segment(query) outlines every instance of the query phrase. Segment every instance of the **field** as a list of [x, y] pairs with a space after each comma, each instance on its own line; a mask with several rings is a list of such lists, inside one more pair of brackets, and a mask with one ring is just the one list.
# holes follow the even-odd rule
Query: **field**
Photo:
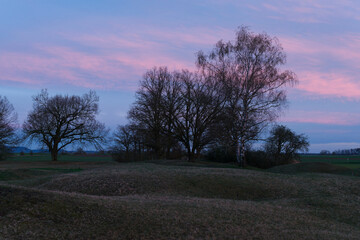
[[360, 168], [360, 155], [317, 155], [313, 154], [315, 155], [301, 155], [300, 161], [303, 162], [324, 162], [340, 166], [343, 166], [348, 168], [355, 169]]
[[106, 156], [65, 156], [56, 163], [49, 162], [46, 155], [32, 156], [24, 155], [0, 162], [0, 239], [360, 239], [360, 177], [325, 173], [329, 171], [343, 171], [344, 167], [322, 163], [305, 163], [295, 164], [306, 169], [312, 166], [325, 171], [296, 173], [291, 166], [265, 171], [236, 168], [232, 165], [207, 163], [201, 162], [194, 164], [178, 161], [161, 161], [126, 163], [116, 163]]

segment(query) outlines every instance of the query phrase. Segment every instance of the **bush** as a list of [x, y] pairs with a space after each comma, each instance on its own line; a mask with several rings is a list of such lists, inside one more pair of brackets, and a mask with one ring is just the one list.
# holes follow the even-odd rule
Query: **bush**
[[236, 162], [236, 154], [225, 147], [218, 146], [211, 149], [205, 154], [205, 159], [209, 161], [225, 163], [232, 162]]
[[11, 149], [4, 145], [0, 145], [0, 161], [2, 160], [6, 160], [12, 153], [11, 154]]
[[273, 165], [269, 158], [268, 154], [266, 152], [262, 151], [258, 150], [260, 151], [248, 151], [246, 152], [246, 156], [247, 164], [254, 167], [265, 169], [272, 167]]
[[75, 153], [74, 151], [74, 155], [79, 156], [85, 156], [86, 154], [86, 153], [80, 146], [76, 151]]

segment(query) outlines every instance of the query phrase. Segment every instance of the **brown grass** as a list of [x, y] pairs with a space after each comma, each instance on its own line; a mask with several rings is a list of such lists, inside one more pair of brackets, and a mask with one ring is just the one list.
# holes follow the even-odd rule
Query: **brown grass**
[[4, 181], [0, 184], [0, 238], [9, 239], [360, 239], [360, 178], [325, 174], [288, 175], [247, 170], [214, 168], [156, 165], [149, 163], [137, 163], [135, 164], [119, 164], [115, 166], [84, 170], [79, 172], [39, 176], [35, 178]]

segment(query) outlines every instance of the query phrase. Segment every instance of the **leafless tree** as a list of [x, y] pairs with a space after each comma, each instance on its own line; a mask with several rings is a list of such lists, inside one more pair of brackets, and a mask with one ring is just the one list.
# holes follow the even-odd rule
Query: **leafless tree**
[[136, 94], [136, 100], [129, 112], [129, 117], [132, 124], [138, 127], [139, 132], [143, 133], [146, 139], [145, 144], [155, 152], [156, 157], [160, 157], [163, 156], [164, 152], [169, 152], [174, 139], [172, 134], [173, 130], [173, 119], [177, 110], [176, 108], [178, 87], [177, 84], [172, 81], [172, 75], [166, 67], [155, 68], [144, 73], [143, 79], [140, 83], [140, 88]]
[[116, 145], [115, 147], [119, 150], [125, 150], [127, 160], [129, 157], [130, 151], [134, 151], [136, 148], [137, 144], [136, 137], [136, 133], [133, 128], [129, 125], [119, 125], [115, 131], [114, 136], [114, 138]]
[[33, 109], [28, 115], [27, 119], [22, 126], [27, 139], [41, 143], [48, 147], [50, 153], [53, 161], [57, 161], [58, 153], [60, 150], [71, 144], [77, 143], [82, 144], [91, 144], [100, 150], [105, 141], [108, 131], [102, 123], [98, 122], [95, 118], [98, 112], [98, 103], [99, 99], [95, 92], [91, 91], [81, 96], [56, 95], [51, 98], [46, 90], [42, 90], [40, 94], [33, 97]]
[[180, 108], [180, 110], [174, 119], [174, 122], [176, 130], [176, 135], [179, 140], [186, 148], [189, 161], [194, 161], [199, 155], [202, 149], [212, 141], [213, 141], [213, 137], [211, 134], [211, 128], [215, 123], [225, 103], [226, 97], [222, 92], [222, 88], [220, 82], [210, 79], [203, 75], [189, 72], [189, 71], [184, 70], [175, 74], [176, 80], [182, 84], [181, 93], [181, 97], [178, 101]]
[[293, 72], [286, 70], [281, 70], [280, 66], [285, 64], [286, 60], [286, 56], [278, 40], [269, 36], [265, 33], [257, 34], [251, 32], [245, 27], [241, 27], [236, 33], [235, 41], [231, 42], [227, 42], [219, 41], [214, 49], [208, 54], [199, 51], [197, 64], [200, 69], [217, 79], [226, 83], [228, 100], [224, 112], [225, 117], [223, 124], [222, 132], [237, 149], [237, 161], [240, 166], [245, 166], [245, 146], [250, 142], [258, 139], [259, 135], [267, 125], [270, 122], [276, 119], [281, 111], [282, 107], [286, 104], [286, 93], [284, 88], [286, 85], [296, 83], [296, 77]]
[[7, 152], [8, 152], [8, 145], [16, 144], [17, 140], [17, 139], [15, 135], [15, 130], [17, 122], [17, 114], [16, 114], [12, 105], [7, 99], [8, 98], [0, 96], [0, 160], [5, 157]]

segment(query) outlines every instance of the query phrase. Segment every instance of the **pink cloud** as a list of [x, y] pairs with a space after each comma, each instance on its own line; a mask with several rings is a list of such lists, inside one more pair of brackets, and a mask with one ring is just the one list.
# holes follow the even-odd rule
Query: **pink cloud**
[[172, 70], [192, 67], [193, 63], [180, 60], [164, 54], [158, 54], [155, 52], [140, 52], [132, 54], [127, 54], [120, 52], [122, 51], [104, 54], [86, 53], [75, 50], [68, 47], [54, 46], [50, 47], [41, 47], [37, 48], [38, 53], [5, 53], [0, 56], [0, 79], [24, 84], [35, 85], [59, 84], [63, 83], [90, 88], [106, 89], [119, 88], [134, 90], [138, 81], [146, 70], [150, 69], [155, 66], [167, 66]]
[[315, 40], [311, 40], [303, 38], [287, 37], [280, 37], [281, 44], [282, 44], [286, 52], [291, 54], [312, 55], [323, 54], [332, 55], [336, 61], [339, 59], [349, 61], [350, 64], [358, 65], [360, 62], [360, 35], [347, 35], [343, 37], [339, 37], [325, 36], [320, 39]]
[[[63, 83], [90, 88], [122, 88], [134, 90], [139, 80], [145, 71], [156, 66], [166, 66], [171, 70], [187, 68], [192, 70], [195, 66], [195, 52], [202, 48], [198, 45], [205, 46], [212, 46], [223, 36], [230, 35], [230, 31], [223, 29], [203, 29], [199, 28], [187, 29], [164, 29], [144, 27], [141, 31], [123, 31], [124, 33], [118, 36], [113, 34], [92, 35], [88, 34], [71, 34], [59, 33], [59, 36], [76, 43], [76, 45], [86, 46], [88, 50], [80, 50], [74, 46], [50, 45], [45, 46], [35, 45], [33, 52], [22, 53], [18, 52], [4, 52], [0, 57], [0, 79], [10, 81], [36, 85], [57, 84]], [[190, 48], [183, 49], [184, 44], [194, 46], [194, 50]]]
[[332, 96], [349, 98], [350, 99], [360, 99], [360, 81], [356, 81], [353, 76], [350, 76], [339, 73], [310, 72], [299, 72], [297, 74], [300, 80], [300, 84], [296, 87], [299, 89], [315, 95], [321, 95], [330, 97]]
[[288, 64], [298, 75], [300, 83], [297, 87], [299, 89], [315, 95], [320, 95], [329, 97], [333, 96], [338, 97], [345, 97], [351, 99], [360, 99], [360, 83], [359, 79], [360, 71], [358, 67], [360, 64], [360, 35], [349, 34], [342, 37], [323, 36], [316, 40], [311, 40], [304, 38], [298, 38], [280, 37], [280, 41], [284, 47], [284, 51], [288, 54]]
[[281, 121], [287, 122], [310, 123], [324, 124], [339, 125], [359, 125], [360, 123], [360, 113], [339, 112], [321, 111], [292, 111], [290, 115], [283, 117], [281, 117]]

